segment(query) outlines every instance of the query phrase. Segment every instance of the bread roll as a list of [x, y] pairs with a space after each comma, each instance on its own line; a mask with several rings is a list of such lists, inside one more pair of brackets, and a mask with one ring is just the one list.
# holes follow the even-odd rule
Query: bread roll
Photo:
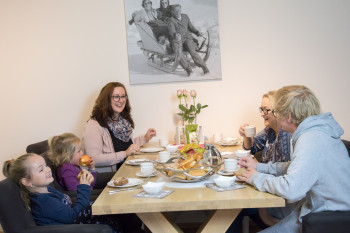
[[88, 171], [84, 169], [82, 169], [77, 176], [78, 180], [80, 180], [81, 176], [85, 173], [90, 173], [91, 175], [92, 177], [92, 178], [91, 184], [92, 182], [93, 184], [94, 180], [93, 174], [92, 176], [91, 172]]
[[119, 177], [113, 180], [113, 184], [116, 186], [119, 186], [128, 184], [128, 182], [129, 182], [127, 178], [123, 177]]
[[243, 168], [239, 168], [238, 170], [233, 172], [235, 176], [240, 176], [247, 170]]

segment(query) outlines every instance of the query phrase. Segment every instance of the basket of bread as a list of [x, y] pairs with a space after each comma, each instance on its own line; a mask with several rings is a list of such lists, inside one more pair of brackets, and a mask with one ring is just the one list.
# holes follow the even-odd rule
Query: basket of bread
[[[181, 182], [195, 182], [204, 180], [208, 178], [212, 175], [219, 170], [222, 163], [221, 158], [211, 158], [210, 160], [206, 159], [204, 155], [205, 150], [198, 145], [200, 144], [192, 143], [186, 145], [181, 149], [179, 151], [179, 156], [173, 157], [169, 159], [166, 163], [159, 163], [155, 165], [155, 169], [157, 170], [174, 181]], [[214, 164], [213, 160], [217, 160]]]

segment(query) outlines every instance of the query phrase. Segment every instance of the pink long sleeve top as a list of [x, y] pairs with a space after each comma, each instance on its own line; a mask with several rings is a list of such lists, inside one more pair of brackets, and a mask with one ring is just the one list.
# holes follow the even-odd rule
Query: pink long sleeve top
[[[101, 172], [116, 172], [116, 165], [124, 160], [127, 156], [125, 151], [115, 152], [111, 136], [107, 128], [101, 126], [95, 119], [91, 119], [86, 123], [83, 135], [83, 140], [85, 149], [87, 155], [91, 156], [95, 162], [96, 171]], [[134, 144], [138, 144], [139, 146], [143, 146], [146, 142], [144, 136], [140, 136], [132, 139]]]

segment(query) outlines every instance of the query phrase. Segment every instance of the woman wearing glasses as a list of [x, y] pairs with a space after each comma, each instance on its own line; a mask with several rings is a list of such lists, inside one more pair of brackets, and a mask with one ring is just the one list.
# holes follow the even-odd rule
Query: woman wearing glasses
[[290, 161], [290, 145], [291, 133], [281, 130], [281, 123], [274, 115], [271, 108], [272, 101], [274, 100], [274, 95], [275, 91], [271, 91], [263, 95], [261, 105], [259, 108], [261, 117], [264, 119], [264, 125], [267, 126], [253, 137], [246, 137], [244, 131], [244, 127], [248, 126], [247, 122], [239, 127], [239, 133], [243, 138], [243, 148], [247, 150], [251, 150], [252, 155], [262, 150], [262, 163], [275, 162], [283, 162]]
[[112, 82], [105, 85], [102, 89], [96, 101], [90, 118], [86, 124], [83, 136], [83, 139], [86, 153], [94, 159], [97, 172], [115, 172], [119, 167], [127, 156], [131, 155], [139, 151], [141, 145], [143, 145], [156, 135], [156, 130], [152, 128], [148, 129], [145, 135], [134, 138], [133, 137], [134, 122], [131, 115], [131, 109], [126, 90], [124, 85], [118, 82]]

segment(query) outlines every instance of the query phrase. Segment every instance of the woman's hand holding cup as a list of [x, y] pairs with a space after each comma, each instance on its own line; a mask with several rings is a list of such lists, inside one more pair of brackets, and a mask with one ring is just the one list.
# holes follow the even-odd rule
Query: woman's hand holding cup
[[245, 132], [245, 127], [249, 125], [248, 123], [245, 123], [241, 125], [239, 129], [239, 132], [240, 136], [245, 137], [246, 137]]

